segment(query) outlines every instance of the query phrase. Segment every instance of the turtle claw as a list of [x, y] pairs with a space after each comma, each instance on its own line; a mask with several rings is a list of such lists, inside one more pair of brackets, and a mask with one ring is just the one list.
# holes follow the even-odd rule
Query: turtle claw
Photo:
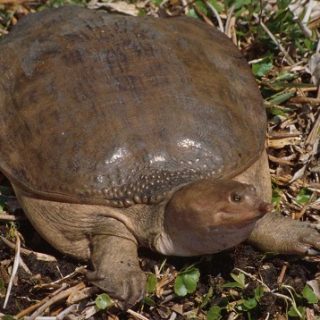
[[102, 277], [101, 275], [96, 272], [89, 272], [87, 275], [88, 280], [93, 284], [101, 289], [110, 295], [112, 299], [116, 300], [116, 304], [121, 310], [126, 310], [134, 305], [143, 298], [145, 290], [146, 276], [143, 271], [138, 270], [126, 273], [122, 275], [116, 274], [110, 274], [106, 277]]
[[319, 255], [320, 253], [320, 233], [318, 227], [313, 226], [309, 224], [309, 226], [306, 226], [306, 228], [305, 233], [309, 233], [301, 237], [301, 243], [305, 243], [308, 248], [306, 252], [306, 254], [311, 255]]
[[311, 248], [310, 247], [307, 251], [307, 255], [309, 256], [313, 256], [320, 255], [320, 250], [315, 250]]

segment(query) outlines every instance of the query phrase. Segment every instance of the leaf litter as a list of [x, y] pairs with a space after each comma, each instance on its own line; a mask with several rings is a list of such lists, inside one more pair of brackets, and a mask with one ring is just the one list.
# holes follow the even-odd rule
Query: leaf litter
[[[0, 173], [0, 234], [0, 311], [3, 319], [106, 319], [110, 320], [127, 319], [209, 319], [284, 319], [288, 317], [308, 320], [319, 319], [320, 313], [320, 258], [316, 256], [303, 260], [297, 257], [279, 256], [264, 254], [245, 244], [223, 253], [201, 258], [164, 258], [157, 254], [142, 250], [141, 266], [149, 275], [148, 293], [143, 301], [125, 313], [121, 312], [105, 293], [87, 283], [85, 279], [86, 266], [60, 254], [43, 242], [25, 219], [14, 201], [14, 196], [6, 179]], [[126, 1], [76, 0], [0, 0], [0, 36], [7, 34], [13, 25], [24, 16], [47, 7], [57, 7], [67, 3], [108, 10], [114, 12], [132, 15], [170, 16], [186, 15], [202, 20], [226, 33], [244, 54], [252, 68], [264, 98], [269, 121], [267, 136], [268, 152], [273, 188], [273, 201], [276, 208], [289, 218], [320, 223], [320, 134], [319, 47], [320, 5], [318, 1], [306, 0], [287, 1], [283, 0], [254, 1], [248, 0], [166, 0]], [[8, 303], [4, 310], [3, 303], [7, 294]]]

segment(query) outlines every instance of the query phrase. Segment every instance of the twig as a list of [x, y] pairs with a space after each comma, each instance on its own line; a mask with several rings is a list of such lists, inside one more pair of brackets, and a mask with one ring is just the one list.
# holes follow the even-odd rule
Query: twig
[[[311, 31], [307, 26], [310, 16], [311, 16], [312, 10], [314, 6], [314, 0], [309, 0], [309, 2], [308, 2], [305, 14], [302, 20], [302, 24], [304, 27], [306, 31], [306, 35], [309, 37], [311, 37], [312, 33]], [[304, 29], [303, 30], [304, 32]]]
[[13, 5], [22, 4], [27, 2], [31, 2], [33, 0], [0, 0], [0, 4], [2, 5], [3, 4], [9, 4]]
[[61, 300], [65, 299], [66, 298], [72, 293], [77, 290], [83, 289], [85, 286], [86, 285], [82, 282], [81, 282], [75, 286], [65, 290], [54, 296], [49, 300], [46, 302], [27, 319], [30, 320], [34, 320], [40, 315], [50, 306]]
[[193, 4], [193, 7], [196, 12], [204, 21], [205, 22], [211, 26], [214, 26], [213, 22], [202, 12], [196, 4]]
[[134, 317], [141, 320], [149, 320], [148, 318], [136, 312], [131, 309], [128, 309], [127, 312], [128, 313]]
[[227, 320], [235, 320], [237, 317], [237, 315], [233, 310], [229, 315]]
[[20, 261], [19, 265], [24, 269], [24, 271], [30, 275], [32, 275], [32, 273], [21, 257], [20, 255]]
[[12, 221], [23, 220], [25, 219], [22, 217], [17, 217], [13, 215], [9, 214], [5, 214], [1, 212], [0, 213], [0, 220], [8, 221]]
[[317, 147], [316, 142], [319, 138], [320, 122], [320, 111], [318, 115], [318, 116], [313, 126], [313, 127], [306, 140], [306, 145], [310, 145], [312, 148], [312, 154], [316, 154], [317, 151], [316, 150]]
[[269, 36], [271, 39], [278, 47], [284, 55], [287, 61], [290, 65], [294, 65], [295, 64], [293, 60], [290, 56], [286, 51], [279, 41], [278, 41], [265, 24], [261, 21], [260, 20], [260, 24], [265, 31]]
[[235, 8], [235, 4], [233, 4], [228, 11], [227, 17], [225, 25], [225, 31], [226, 35], [230, 37], [231, 39], [231, 32], [230, 27], [231, 19], [233, 16], [233, 15]]
[[96, 287], [88, 287], [71, 294], [68, 298], [66, 302], [68, 304], [72, 304], [76, 303], [80, 301], [88, 298], [99, 292], [99, 289]]
[[274, 156], [273, 156], [270, 154], [268, 154], [268, 156], [269, 160], [276, 163], [283, 164], [290, 166], [293, 166], [294, 164], [294, 163], [288, 160], [282, 158], [278, 158]]
[[[36, 318], [38, 319], [36, 320], [57, 320], [57, 317], [53, 316], [41, 316]], [[25, 320], [29, 320], [28, 316]]]
[[69, 279], [79, 274], [84, 274], [86, 270], [86, 266], [82, 266], [78, 267], [71, 273], [57, 280], [53, 281], [52, 282], [38, 285], [35, 286], [35, 289], [41, 289], [53, 287], [59, 284], [64, 282]]
[[316, 106], [320, 104], [320, 98], [314, 98], [308, 97], [296, 96], [298, 97], [294, 97], [290, 99], [290, 102], [295, 103], [308, 103], [312, 105], [314, 105]]
[[318, 39], [316, 51], [316, 53], [320, 51], [320, 39]]
[[9, 282], [5, 298], [3, 306], [3, 309], [7, 309], [6, 308], [10, 295], [14, 279], [17, 273], [18, 268], [20, 261], [20, 250], [21, 244], [19, 236], [16, 233], [16, 239], [15, 252], [16, 250], [14, 261], [10, 279]]
[[[277, 297], [284, 299], [286, 301], [290, 301], [290, 302], [292, 306], [298, 314], [300, 314], [299, 309], [298, 311], [296, 303], [294, 299], [285, 295], [272, 291], [265, 283], [249, 273], [246, 272], [241, 269], [237, 268], [233, 269], [236, 270], [244, 274], [250, 278], [256, 281], [261, 284], [265, 289], [266, 287], [267, 292], [269, 292]], [[284, 286], [284, 284], [282, 287], [286, 288], [291, 296], [292, 296], [292, 294], [288, 286]]]
[[[98, 312], [100, 311], [96, 308], [96, 306], [94, 305], [91, 305], [87, 306], [83, 311], [82, 309], [81, 315], [81, 319], [94, 319], [94, 315]], [[76, 320], [79, 318], [77, 317], [74, 319]]]
[[186, 15], [187, 15], [189, 11], [189, 8], [187, 0], [183, 0], [181, 1], [185, 16]]
[[79, 306], [78, 304], [75, 304], [71, 305], [61, 312], [56, 316], [56, 320], [61, 320], [65, 319], [65, 316], [72, 312], [77, 310]]
[[294, 296], [292, 292], [293, 288], [289, 286], [285, 285], [281, 286], [286, 289], [289, 293], [291, 297], [291, 300], [289, 297], [285, 296], [287, 299], [288, 297], [291, 302], [293, 308], [299, 317], [300, 318], [302, 319], [302, 317], [301, 313], [298, 308], [296, 304], [296, 302], [294, 298]]
[[43, 299], [21, 311], [16, 315], [15, 314], [15, 318], [19, 319], [24, 317], [32, 312], [42, 305], [47, 301], [53, 296], [59, 293], [65, 289], [66, 288], [66, 284], [63, 284], [60, 288], [50, 294]]
[[278, 284], [282, 284], [284, 278], [288, 265], [288, 263], [285, 263], [282, 267], [280, 274], [277, 280], [277, 282]]
[[262, 281], [256, 277], [249, 273], [248, 273], [241, 269], [237, 268], [233, 269], [236, 270], [242, 273], [252, 279], [256, 281], [262, 285], [268, 292], [271, 292], [271, 289]]
[[299, 26], [303, 32], [305, 36], [309, 38], [312, 36], [312, 32], [308, 26], [308, 22], [314, 5], [314, 0], [309, 0], [304, 17], [303, 16], [302, 22], [299, 18], [299, 14], [295, 14], [292, 10], [292, 12], [294, 15], [293, 20], [298, 23]]
[[218, 28], [220, 31], [224, 33], [224, 27], [223, 23], [219, 14], [212, 4], [207, 1], [205, 1], [206, 5], [211, 12], [216, 18], [218, 22], [219, 27]]
[[163, 304], [165, 304], [169, 302], [170, 301], [171, 301], [176, 297], [175, 294], [170, 294], [166, 296], [162, 301]]
[[173, 314], [171, 314], [169, 319], [167, 320], [175, 320], [177, 316], [178, 315], [174, 312], [171, 313]]
[[[21, 254], [26, 255], [34, 254], [37, 260], [40, 260], [50, 262], [55, 262], [57, 261], [56, 258], [50, 255], [45, 254], [36, 252], [23, 248], [21, 248]], [[15, 244], [5, 238], [6, 237], [0, 236], [0, 238], [9, 248], [13, 249], [15, 248]]]

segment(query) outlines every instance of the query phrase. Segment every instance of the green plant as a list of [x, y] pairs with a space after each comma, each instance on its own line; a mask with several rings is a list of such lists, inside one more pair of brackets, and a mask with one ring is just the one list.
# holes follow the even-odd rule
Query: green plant
[[95, 300], [96, 307], [100, 310], [105, 310], [109, 308], [115, 304], [108, 294], [104, 293], [99, 295], [98, 295]]
[[194, 267], [195, 266], [190, 266], [185, 269], [179, 273], [175, 280], [174, 287], [174, 291], [177, 296], [185, 296], [188, 294], [192, 293], [196, 290], [200, 275], [199, 269]]

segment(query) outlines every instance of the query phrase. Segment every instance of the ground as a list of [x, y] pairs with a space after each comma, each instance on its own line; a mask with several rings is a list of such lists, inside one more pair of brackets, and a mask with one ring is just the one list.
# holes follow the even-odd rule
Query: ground
[[[320, 271], [319, 256], [303, 259], [299, 257], [264, 254], [245, 244], [223, 253], [205, 257], [189, 259], [164, 257], [145, 250], [141, 251], [141, 265], [148, 274], [147, 295], [144, 301], [123, 313], [113, 305], [108, 296], [88, 284], [85, 278], [86, 264], [61, 255], [42, 240], [29, 224], [15, 200], [13, 192], [4, 176], [0, 174], [0, 236], [0, 311], [3, 319], [44, 316], [48, 319], [203, 319], [213, 320], [218, 319], [320, 319]], [[319, 57], [317, 52], [318, 28], [320, 24], [319, 3], [314, 1], [253, 1], [249, 0], [211, 1], [160, 0], [123, 2], [103, 2], [93, 0], [89, 2], [81, 1], [68, 1], [71, 3], [134, 15], [173, 16], [185, 14], [217, 26], [229, 35], [246, 57], [257, 80], [264, 98], [269, 121], [267, 136], [268, 150], [273, 187], [273, 201], [275, 208], [289, 219], [298, 219], [320, 223], [320, 169], [319, 152], [320, 116], [319, 72], [317, 68]], [[40, 1], [0, 0], [0, 36], [5, 36], [23, 15], [46, 8], [59, 6], [67, 2], [62, 0]], [[10, 288], [10, 278], [20, 260], [19, 267]], [[9, 299], [6, 308], [2, 307], [7, 293]]]

